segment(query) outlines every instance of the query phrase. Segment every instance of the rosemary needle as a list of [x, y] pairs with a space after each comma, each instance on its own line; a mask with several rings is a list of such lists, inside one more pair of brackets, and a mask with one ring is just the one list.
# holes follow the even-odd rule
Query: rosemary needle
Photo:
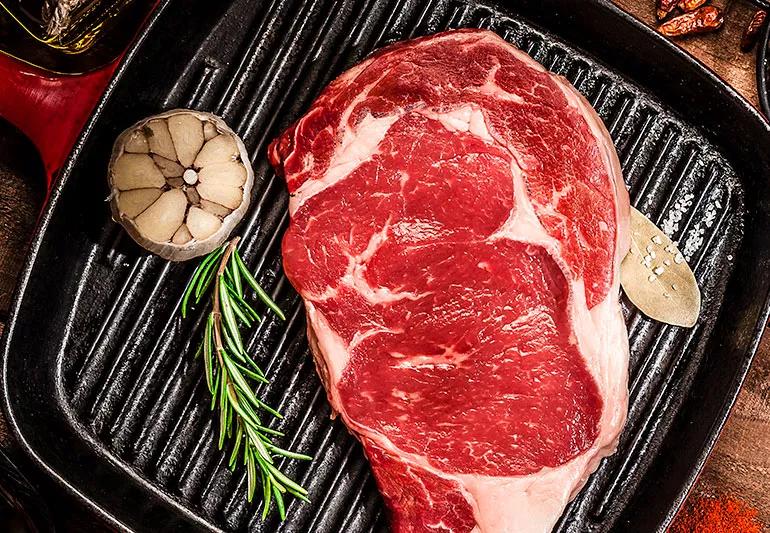
[[262, 303], [284, 321], [286, 316], [258, 283], [241, 258], [236, 247], [240, 239], [236, 237], [208, 255], [197, 268], [186, 289], [182, 300], [181, 315], [186, 318], [190, 299], [198, 304], [213, 286], [210, 297], [211, 307], [206, 322], [203, 339], [197, 353], [203, 356], [206, 385], [211, 394], [211, 410], [218, 409], [219, 425], [218, 445], [221, 450], [227, 439], [233, 440], [228, 465], [232, 471], [236, 468], [241, 451], [247, 474], [247, 500], [252, 501], [258, 485], [262, 485], [263, 508], [262, 517], [266, 517], [273, 501], [282, 520], [286, 518], [285, 495], [290, 494], [303, 501], [308, 501], [306, 490], [278, 469], [274, 458], [281, 456], [289, 459], [310, 460], [310, 456], [283, 449], [273, 444], [272, 437], [284, 435], [268, 427], [259, 416], [262, 412], [276, 418], [283, 418], [280, 413], [262, 401], [253, 390], [255, 384], [268, 382], [263, 371], [248, 353], [240, 330], [241, 326], [250, 327], [262, 318], [245, 299], [244, 288], [250, 287]]

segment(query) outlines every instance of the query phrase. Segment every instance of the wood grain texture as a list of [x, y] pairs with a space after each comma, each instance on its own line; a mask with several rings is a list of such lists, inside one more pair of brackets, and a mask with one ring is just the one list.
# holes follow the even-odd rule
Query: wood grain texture
[[[734, 410], [714, 451], [694, 490], [695, 494], [715, 495], [727, 492], [744, 499], [759, 510], [764, 524], [770, 525], [770, 336], [766, 332], [754, 364]], [[0, 165], [0, 331], [10, 303], [10, 290], [18, 275], [41, 200], [40, 193], [34, 191], [30, 179], [3, 173]], [[754, 9], [741, 2], [718, 0], [712, 4], [725, 8], [727, 14], [725, 26], [715, 34], [682, 39], [677, 42], [728, 82], [755, 105], [757, 101], [755, 83], [755, 54], [743, 54], [739, 49], [740, 36]], [[620, 6], [650, 25], [655, 25], [654, 0], [613, 0]], [[75, 518], [65, 518], [64, 531], [90, 530], [95, 527], [84, 510], [77, 510], [77, 505], [68, 506]], [[4, 422], [0, 415], [0, 446], [11, 450], [14, 446], [6, 431]], [[59, 496], [55, 493], [48, 499], [55, 499]], [[0, 151], [0, 163], [4, 155]], [[90, 525], [82, 530], [84, 524]]]
[[[739, 0], [713, 0], [710, 4], [722, 8], [725, 13], [725, 24], [720, 30], [714, 33], [681, 38], [674, 41], [728, 82], [740, 93], [755, 105], [758, 105], [755, 76], [756, 57], [754, 53], [742, 53], [739, 46], [742, 32], [756, 10], [747, 3]], [[650, 26], [656, 26], [655, 9], [655, 0], [613, 0], [615, 4], [632, 14]]]

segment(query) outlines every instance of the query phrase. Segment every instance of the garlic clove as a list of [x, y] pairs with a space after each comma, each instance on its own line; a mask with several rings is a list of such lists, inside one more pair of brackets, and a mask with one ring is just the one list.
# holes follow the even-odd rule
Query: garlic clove
[[157, 242], [169, 241], [183, 223], [187, 206], [187, 199], [185, 193], [177, 189], [172, 189], [161, 194], [157, 200], [133, 220], [136, 226], [143, 236], [151, 240]]
[[175, 233], [172, 239], [172, 243], [178, 245], [182, 245], [190, 242], [193, 238], [187, 226], [183, 224]]
[[128, 217], [133, 218], [140, 214], [158, 199], [163, 190], [156, 188], [144, 188], [142, 189], [135, 189], [122, 192], [118, 199], [118, 204], [120, 211]]
[[200, 201], [200, 196], [197, 191], [195, 187], [189, 187], [186, 191], [187, 197], [190, 204], [197, 205]]
[[232, 210], [220, 204], [201, 198], [200, 203], [201, 208], [210, 213], [221, 218], [228, 216], [232, 211]]
[[232, 187], [224, 187], [211, 182], [201, 182], [197, 187], [197, 192], [201, 197], [224, 206], [230, 209], [236, 209], [241, 203], [243, 196], [243, 192], [240, 188]]
[[165, 178], [150, 156], [146, 154], [123, 153], [115, 162], [112, 168], [112, 178], [113, 184], [117, 189], [122, 191], [143, 188], [157, 188], [162, 187], [165, 183]]
[[240, 187], [245, 183], [247, 176], [246, 170], [242, 163], [235, 161], [228, 161], [230, 162], [211, 164], [203, 167], [198, 174], [198, 179], [202, 182], [211, 182], [223, 187]]
[[133, 131], [126, 141], [125, 147], [125, 151], [131, 153], [149, 153], [149, 144], [146, 135], [141, 131]]
[[238, 147], [235, 141], [231, 135], [220, 134], [205, 143], [194, 161], [195, 168], [202, 168], [214, 164], [235, 161], [239, 153]]
[[214, 234], [222, 225], [222, 221], [217, 217], [197, 207], [191, 207], [186, 220], [189, 231], [195, 239], [202, 240], [207, 238]]
[[203, 125], [203, 130], [205, 142], [215, 137], [220, 134], [216, 127], [213, 123], [209, 121], [205, 121]]
[[204, 143], [203, 125], [199, 119], [191, 114], [179, 114], [168, 117], [168, 128], [174, 145], [178, 160], [185, 168], [191, 167], [196, 157], [199, 153]]
[[145, 133], [148, 139], [149, 148], [152, 153], [157, 154], [170, 160], [177, 160], [177, 156], [174, 147], [174, 145], [165, 119], [156, 119], [148, 122], [145, 129]]
[[151, 157], [163, 175], [168, 178], [174, 178], [182, 176], [185, 169], [178, 163], [156, 154]]

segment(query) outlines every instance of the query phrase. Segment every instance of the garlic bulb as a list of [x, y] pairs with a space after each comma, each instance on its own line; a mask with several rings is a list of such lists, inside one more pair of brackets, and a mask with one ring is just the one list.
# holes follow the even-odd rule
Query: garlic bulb
[[115, 142], [109, 168], [109, 181], [111, 188], [111, 207], [114, 220], [122, 225], [136, 242], [146, 249], [166, 259], [181, 261], [206, 254], [222, 244], [245, 213], [249, 203], [253, 179], [253, 172], [244, 144], [221, 118], [205, 112], [177, 109], [142, 120], [121, 134]]

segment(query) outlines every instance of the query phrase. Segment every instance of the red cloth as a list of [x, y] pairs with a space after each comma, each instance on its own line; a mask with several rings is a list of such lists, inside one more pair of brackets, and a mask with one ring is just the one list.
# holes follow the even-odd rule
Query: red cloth
[[21, 130], [37, 147], [44, 163], [49, 187], [68, 155], [96, 103], [103, 93], [117, 65], [117, 60], [98, 70], [87, 74], [73, 76], [67, 75], [53, 75], [0, 53], [0, 115]]

